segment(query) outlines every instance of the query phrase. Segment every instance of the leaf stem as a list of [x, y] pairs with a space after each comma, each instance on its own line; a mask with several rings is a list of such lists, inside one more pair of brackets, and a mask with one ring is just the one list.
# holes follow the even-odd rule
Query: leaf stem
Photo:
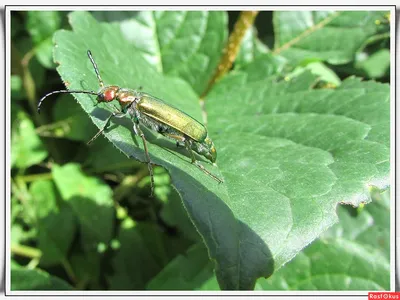
[[24, 181], [25, 183], [30, 182], [36, 181], [39, 180], [47, 180], [52, 179], [52, 173], [50, 172], [48, 173], [33, 174], [27, 175], [22, 175], [18, 176], [18, 179]]
[[390, 33], [386, 32], [384, 33], [378, 34], [370, 37], [364, 42], [356, 52], [362, 52], [367, 46], [377, 42], [378, 41], [391, 38], [390, 37]]
[[35, 116], [39, 121], [38, 116], [38, 115], [36, 111], [36, 105], [35, 101], [36, 97], [36, 86], [31, 73], [29, 69], [29, 63], [32, 58], [35, 54], [35, 48], [33, 48], [25, 54], [21, 61], [21, 65], [23, 70], [23, 79], [24, 87], [26, 91], [29, 105], [30, 105], [31, 109]]
[[[30, 108], [32, 112], [36, 126], [41, 125], [47, 123], [47, 119], [44, 114], [38, 114], [36, 104], [37, 106], [36, 90], [36, 86], [35, 81], [31, 73], [29, 68], [29, 64], [31, 60], [34, 56], [37, 49], [33, 48], [29, 51], [20, 59], [21, 56], [18, 49], [12, 44], [12, 54], [19, 63], [14, 69], [22, 78], [24, 87]], [[53, 158], [57, 161], [61, 161], [61, 156], [57, 149], [56, 144], [52, 141], [46, 141], [47, 147]]]
[[331, 15], [319, 23], [311, 27], [305, 31], [295, 38], [291, 40], [279, 47], [274, 49], [273, 54], [276, 55], [289, 48], [300, 41], [304, 38], [306, 37], [317, 30], [321, 29], [333, 20], [338, 16], [339, 16], [340, 12], [336, 12]]
[[135, 175], [127, 176], [122, 180], [121, 184], [114, 189], [114, 198], [116, 202], [118, 202], [128, 194], [134, 186], [136, 186], [138, 182], [148, 174], [148, 170], [147, 168], [143, 168]]
[[[70, 132], [71, 129], [72, 117], [54, 123], [48, 124], [46, 124], [36, 128], [35, 131], [39, 136], [48, 137], [63, 137]], [[61, 132], [57, 132], [57, 129], [61, 129]]]
[[76, 290], [84, 290], [88, 284], [90, 280], [91, 279], [86, 276], [84, 278], [79, 281], [76, 285]]
[[72, 267], [68, 260], [64, 258], [61, 262], [63, 266], [63, 267], [66, 272], [68, 276], [74, 283], [75, 284], [77, 283], [77, 279]]
[[11, 253], [25, 257], [36, 259], [38, 259], [40, 258], [42, 254], [40, 250], [35, 248], [24, 245], [14, 244], [12, 244], [11, 247]]
[[40, 259], [41, 258], [33, 258], [26, 266], [27, 268], [32, 270], [33, 269], [34, 269], [39, 265]]
[[96, 174], [114, 171], [118, 169], [128, 168], [132, 168], [140, 166], [142, 166], [143, 165], [139, 162], [134, 160], [128, 160], [126, 161], [125, 161], [108, 165], [102, 168], [103, 167], [98, 167], [92, 168], [94, 167], [88, 167], [86, 170], [87, 172]]
[[228, 40], [228, 42], [223, 51], [223, 55], [212, 78], [209, 82], [207, 87], [201, 95], [200, 97], [201, 99], [205, 97], [213, 85], [224, 75], [229, 71], [239, 51], [242, 40], [244, 37], [247, 30], [251, 28], [258, 13], [257, 11], [244, 11], [241, 12], [232, 32]]

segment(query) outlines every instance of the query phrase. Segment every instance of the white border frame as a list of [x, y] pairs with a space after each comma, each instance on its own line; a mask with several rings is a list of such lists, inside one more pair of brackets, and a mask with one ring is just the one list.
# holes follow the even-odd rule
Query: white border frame
[[298, 10], [334, 10], [338, 11], [349, 10], [378, 11], [383, 10], [391, 12], [390, 27], [391, 64], [390, 83], [391, 111], [390, 117], [391, 121], [390, 133], [391, 139], [390, 157], [391, 161], [390, 179], [391, 191], [391, 254], [390, 258], [391, 264], [391, 291], [395, 291], [395, 261], [396, 253], [395, 242], [396, 238], [395, 201], [394, 202], [396, 189], [394, 164], [395, 160], [395, 102], [395, 71], [396, 67], [395, 62], [395, 30], [396, 12], [395, 7], [386, 5], [382, 6], [377, 5], [365, 6], [345, 6], [341, 7], [331, 6], [313, 6], [297, 5], [285, 7], [281, 6], [222, 6], [205, 6], [201, 5], [195, 6], [92, 6], [23, 6], [12, 5], [6, 6], [5, 13], [5, 92], [6, 98], [5, 125], [6, 157], [5, 166], [5, 202], [7, 224], [5, 230], [6, 246], [5, 263], [5, 289], [6, 295], [15, 296], [61, 296], [138, 296], [242, 296], [268, 296], [330, 296], [334, 295], [341, 296], [362, 296], [363, 300], [369, 293], [365, 291], [276, 291], [272, 292], [262, 291], [249, 291], [245, 292], [237, 291], [203, 291], [199, 292], [193, 291], [72, 291], [10, 291], [10, 262], [11, 257], [10, 250], [10, 197], [11, 193], [10, 182], [10, 88], [10, 81], [6, 74], [11, 74], [10, 40], [11, 11], [26, 10], [58, 10], [62, 11], [85, 10], [111, 10], [115, 11], [130, 10], [198, 10], [204, 9], [211, 10], [269, 10], [279, 10], [283, 11]]

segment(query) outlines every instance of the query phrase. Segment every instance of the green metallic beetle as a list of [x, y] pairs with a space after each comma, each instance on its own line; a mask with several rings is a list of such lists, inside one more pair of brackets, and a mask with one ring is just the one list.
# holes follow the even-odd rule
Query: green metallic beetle
[[196, 159], [193, 151], [205, 157], [213, 163], [216, 161], [217, 153], [214, 145], [207, 132], [206, 127], [179, 109], [175, 108], [161, 100], [150, 95], [133, 89], [121, 88], [118, 86], [105, 86], [98, 70], [98, 68], [91, 54], [89, 49], [87, 54], [93, 66], [100, 85], [100, 92], [77, 90], [61, 90], [50, 92], [40, 99], [38, 106], [38, 113], [40, 113], [40, 107], [45, 98], [53, 94], [60, 93], [79, 93], [95, 95], [98, 103], [107, 103], [115, 100], [119, 102], [121, 109], [114, 112], [107, 118], [105, 124], [93, 138], [87, 143], [89, 144], [95, 140], [108, 126], [113, 117], [119, 117], [130, 116], [133, 121], [133, 127], [135, 134], [141, 137], [143, 144], [151, 180], [151, 195], [153, 195], [154, 185], [153, 171], [147, 147], [146, 139], [139, 125], [142, 124], [146, 127], [176, 141], [178, 145], [183, 144], [188, 151], [191, 157], [191, 162], [199, 168], [205, 173], [220, 183], [223, 181], [211, 173], [200, 164]]

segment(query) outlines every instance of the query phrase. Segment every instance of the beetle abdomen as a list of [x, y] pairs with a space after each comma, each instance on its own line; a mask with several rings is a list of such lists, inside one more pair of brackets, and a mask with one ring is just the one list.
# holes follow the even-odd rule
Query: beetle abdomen
[[142, 114], [163, 124], [167, 125], [171, 127], [175, 130], [185, 135], [198, 142], [202, 142], [207, 136], [207, 132], [204, 126], [196, 120], [191, 117], [178, 109], [177, 109], [154, 97], [144, 93], [138, 102], [136, 107], [140, 112]]

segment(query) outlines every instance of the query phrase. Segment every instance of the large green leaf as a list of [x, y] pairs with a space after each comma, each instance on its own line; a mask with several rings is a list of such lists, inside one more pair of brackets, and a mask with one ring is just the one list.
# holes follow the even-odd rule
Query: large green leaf
[[338, 212], [340, 223], [336, 224], [321, 237], [305, 249], [293, 260], [267, 280], [261, 278], [257, 283], [257, 288], [268, 290], [390, 290], [390, 207], [389, 198], [387, 193], [386, 198], [376, 199], [370, 204], [363, 208], [356, 216], [352, 216], [345, 207], [340, 206]]
[[227, 13], [220, 11], [147, 11], [140, 12], [136, 18], [121, 23], [121, 31], [128, 42], [135, 46], [136, 49], [142, 52], [147, 61], [151, 64], [161, 73], [177, 76], [187, 81], [199, 95], [203, 92], [217, 65], [227, 38]]
[[255, 230], [273, 253], [276, 268], [289, 260], [301, 249], [337, 220], [334, 209], [339, 201], [357, 205], [369, 199], [369, 185], [384, 187], [388, 185], [389, 167], [389, 86], [352, 78], [345, 80], [338, 90], [310, 90], [309, 86], [314, 82], [306, 73], [290, 83], [277, 84], [271, 81], [246, 82], [246, 75], [242, 76], [242, 83], [229, 84], [229, 78], [208, 98], [210, 127], [220, 153], [219, 166], [224, 176], [230, 197], [230, 206], [238, 218]]
[[[247, 67], [244, 71], [236, 71], [219, 82], [206, 99], [208, 112], [209, 132], [218, 149], [218, 169], [203, 161], [204, 166], [214, 174], [224, 178], [225, 183], [219, 184], [190, 163], [190, 159], [184, 150], [176, 148], [175, 144], [150, 131], [145, 131], [152, 162], [166, 168], [171, 175], [173, 184], [182, 198], [185, 208], [207, 246], [210, 257], [214, 260], [217, 278], [222, 289], [252, 289], [258, 277], [267, 277], [338, 220], [334, 209], [340, 201], [356, 205], [369, 199], [368, 185], [383, 187], [388, 184], [389, 162], [389, 86], [351, 78], [343, 82], [338, 90], [314, 90], [310, 88], [315, 82], [315, 77], [306, 72], [288, 82], [277, 82], [262, 75], [264, 68], [259, 69]], [[164, 77], [127, 43], [117, 25], [99, 24], [86, 12], [75, 12], [69, 16], [73, 32], [61, 31], [56, 34], [55, 60], [60, 63], [58, 71], [70, 89], [96, 88], [98, 83], [90, 62], [86, 56], [87, 48], [91, 50], [106, 84], [117, 84], [122, 87], [144, 86], [146, 91], [181, 109], [201, 121], [202, 114], [198, 98], [189, 85], [180, 79]], [[105, 136], [126, 155], [145, 161], [140, 139], [133, 134], [131, 120], [117, 120]], [[94, 107], [94, 97], [86, 95], [75, 95], [82, 107], [89, 115], [97, 127], [102, 128], [111, 108]]]
[[141, 164], [135, 160], [128, 160], [125, 154], [121, 153], [121, 151], [116, 149], [108, 140], [103, 137], [98, 137], [88, 148], [88, 156], [85, 162], [85, 167], [96, 173], [118, 170], [127, 170], [131, 169], [135, 167], [141, 167]]
[[[170, 226], [177, 229], [178, 231], [183, 233], [183, 235], [191, 240], [200, 242], [201, 238], [189, 218], [178, 193], [170, 184], [170, 180], [168, 180], [168, 186], [160, 185], [155, 188], [155, 194], [165, 202], [160, 213], [160, 217]], [[165, 193], [165, 201], [159, 192], [161, 188]]]
[[[268, 279], [258, 279], [255, 290], [388, 290], [390, 286], [390, 217], [388, 192], [383, 197], [375, 198], [374, 202], [366, 206], [357, 213], [355, 208], [339, 206], [338, 213], [340, 222], [332, 227], [319, 238], [301, 252], [290, 262]], [[172, 261], [148, 284], [147, 288], [153, 290], [218, 290], [218, 286], [210, 264], [207, 258], [207, 250], [200, 245], [195, 245], [188, 250], [185, 256], [178, 256]]]
[[356, 52], [369, 37], [377, 33], [380, 29], [376, 22], [377, 20], [381, 20], [387, 12], [381, 11], [376, 12], [372, 11], [283, 11], [274, 13], [275, 48], [274, 51], [278, 51], [295, 65], [305, 60], [316, 59], [327, 61], [332, 64], [342, 64], [352, 60]]

